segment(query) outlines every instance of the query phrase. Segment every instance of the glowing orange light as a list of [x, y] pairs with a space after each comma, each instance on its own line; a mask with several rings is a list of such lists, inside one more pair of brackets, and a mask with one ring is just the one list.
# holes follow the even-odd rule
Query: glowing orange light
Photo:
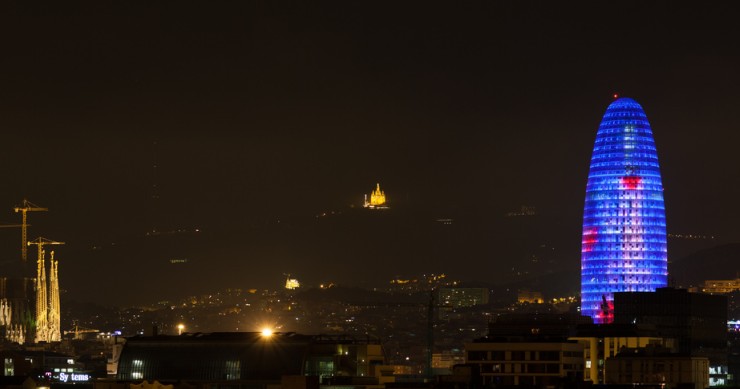
[[261, 334], [262, 336], [268, 338], [266, 337], [271, 337], [273, 334], [273, 330], [269, 328], [265, 328], [261, 330]]
[[618, 94], [615, 93], [613, 96], [615, 100], [616, 99], [618, 98]]

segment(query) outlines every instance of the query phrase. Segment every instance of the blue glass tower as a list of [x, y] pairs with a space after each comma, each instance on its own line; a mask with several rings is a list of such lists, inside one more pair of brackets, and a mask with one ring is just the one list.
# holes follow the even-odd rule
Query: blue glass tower
[[610, 104], [600, 123], [592, 155], [587, 185], [583, 225], [581, 267], [581, 311], [583, 315], [591, 316], [595, 323], [610, 323], [613, 319], [613, 293], [625, 291], [652, 291], [667, 284], [667, 249], [665, 211], [662, 185], [656, 149], [650, 125], [642, 108], [636, 101], [629, 98], [619, 98]]

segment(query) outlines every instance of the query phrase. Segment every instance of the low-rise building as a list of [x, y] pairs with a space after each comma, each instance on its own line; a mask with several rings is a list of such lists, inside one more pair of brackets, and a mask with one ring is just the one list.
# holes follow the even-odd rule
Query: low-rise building
[[740, 291], [740, 277], [735, 279], [723, 280], [706, 280], [702, 289], [703, 293], [718, 294], [724, 294], [731, 293], [735, 291]]
[[605, 371], [605, 384], [657, 385], [669, 389], [680, 387], [685, 388], [690, 386], [696, 389], [703, 389], [709, 386], [709, 360], [705, 357], [693, 357], [688, 354], [671, 353], [664, 349], [650, 347], [641, 349], [625, 348], [615, 356], [606, 360]]
[[708, 357], [710, 365], [710, 386], [726, 385], [728, 364], [727, 331], [728, 301], [726, 296], [700, 293], [691, 293], [684, 289], [666, 288], [659, 288], [654, 292], [614, 292], [614, 323], [622, 323], [653, 324], [661, 337], [675, 339], [679, 353], [700, 357]]
[[532, 339], [517, 341], [512, 339], [501, 338], [497, 339], [482, 339], [472, 343], [466, 344], [467, 365], [477, 365], [481, 380], [480, 384], [485, 386], [496, 385], [524, 385], [542, 387], [559, 385], [565, 382], [575, 383], [583, 380], [584, 363], [583, 354], [583, 345], [575, 341]]
[[577, 341], [584, 346], [585, 369], [584, 374], [584, 379], [595, 384], [605, 383], [604, 372], [605, 362], [616, 355], [624, 348], [644, 348], [652, 345], [664, 347], [676, 351], [675, 341], [670, 338], [664, 338], [658, 335], [654, 325], [616, 324], [592, 324], [578, 326], [575, 336], [568, 339]]
[[4, 364], [0, 376], [9, 377], [30, 377], [37, 380], [45, 380], [51, 382], [72, 383], [76, 382], [78, 383], [91, 381], [94, 377], [72, 356], [52, 351], [38, 350], [4, 350], [0, 352], [0, 358]]
[[479, 373], [480, 385], [525, 385], [541, 387], [558, 386], [567, 382], [573, 384], [583, 381], [584, 363], [584, 345], [567, 337], [575, 334], [576, 327], [580, 324], [591, 323], [591, 318], [573, 314], [510, 314], [497, 317], [494, 322], [490, 323], [488, 335], [465, 345], [467, 365], [474, 366]]
[[245, 381], [260, 382], [265, 385], [279, 382], [285, 375], [316, 376], [324, 384], [337, 377], [365, 377], [377, 383], [378, 379], [373, 379], [379, 370], [375, 367], [384, 365], [384, 357], [381, 345], [377, 341], [346, 336], [314, 336], [291, 333], [274, 333], [267, 335], [254, 332], [227, 333], [187, 333], [177, 336], [140, 336], [128, 338], [121, 352], [117, 372], [117, 381], [157, 380], [161, 382], [184, 380], [203, 382], [228, 381], [232, 382]]

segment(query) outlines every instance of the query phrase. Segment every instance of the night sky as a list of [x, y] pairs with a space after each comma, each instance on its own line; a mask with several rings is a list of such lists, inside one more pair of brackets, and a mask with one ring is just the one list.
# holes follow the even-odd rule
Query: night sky
[[[738, 111], [740, 104], [740, 25], [730, 3], [680, 8], [670, 2], [592, 2], [580, 4], [503, 1], [438, 5], [425, 2], [156, 2], [0, 3], [0, 210], [0, 223], [18, 223], [21, 217], [11, 211], [24, 197], [51, 210], [29, 214], [31, 239], [40, 235], [68, 243], [57, 251], [64, 298], [110, 304], [132, 304], [233, 287], [278, 288], [288, 272], [310, 285], [326, 280], [355, 285], [381, 284], [391, 278], [441, 270], [465, 281], [496, 282], [533, 255], [548, 259], [550, 267], [570, 270], [575, 284], [579, 278], [581, 220], [590, 153], [601, 117], [616, 93], [636, 99], [645, 109], [653, 130], [663, 173], [669, 234], [714, 234], [714, 244], [740, 241], [740, 167]], [[19, 264], [19, 229], [0, 229], [0, 271]], [[387, 194], [392, 210], [371, 215], [358, 208], [378, 181]], [[524, 205], [536, 206], [537, 216], [528, 221], [503, 217]], [[445, 230], [438, 218], [454, 218], [453, 226]], [[170, 259], [188, 259], [187, 264], [169, 264]]]

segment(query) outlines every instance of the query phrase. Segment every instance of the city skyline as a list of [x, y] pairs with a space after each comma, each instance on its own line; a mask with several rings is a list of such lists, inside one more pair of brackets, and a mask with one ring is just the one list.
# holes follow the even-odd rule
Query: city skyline
[[[196, 291], [221, 285], [264, 287], [281, 283], [286, 272], [312, 283], [324, 280], [352, 283], [387, 280], [389, 275], [417, 273], [455, 263], [459, 279], [493, 281], [535, 258], [578, 278], [583, 194], [596, 123], [614, 93], [638, 99], [647, 110], [659, 141], [668, 213], [668, 233], [716, 236], [704, 246], [740, 241], [740, 232], [732, 216], [740, 213], [736, 145], [738, 138], [735, 121], [740, 61], [732, 39], [738, 28], [722, 4], [698, 9], [659, 5], [591, 6], [492, 4], [437, 8], [433, 5], [400, 4], [390, 12], [382, 7], [307, 5], [293, 8], [276, 5], [100, 4], [89, 8], [58, 4], [30, 5], [7, 3], [1, 6], [4, 48], [0, 118], [4, 135], [0, 164], [5, 189], [0, 194], [0, 223], [19, 223], [12, 209], [25, 198], [50, 210], [30, 217], [29, 239], [40, 236], [68, 243], [57, 251], [62, 298], [120, 304], [171, 294], [186, 287]], [[391, 208], [385, 214], [362, 215], [362, 199], [380, 182]], [[2, 229], [2, 270], [19, 261], [17, 229]], [[535, 207], [537, 220], [505, 217], [523, 206]], [[131, 280], [143, 280], [140, 289], [130, 290]], [[451, 226], [440, 225], [438, 219], [453, 219]], [[334, 211], [336, 219], [316, 217]]]

